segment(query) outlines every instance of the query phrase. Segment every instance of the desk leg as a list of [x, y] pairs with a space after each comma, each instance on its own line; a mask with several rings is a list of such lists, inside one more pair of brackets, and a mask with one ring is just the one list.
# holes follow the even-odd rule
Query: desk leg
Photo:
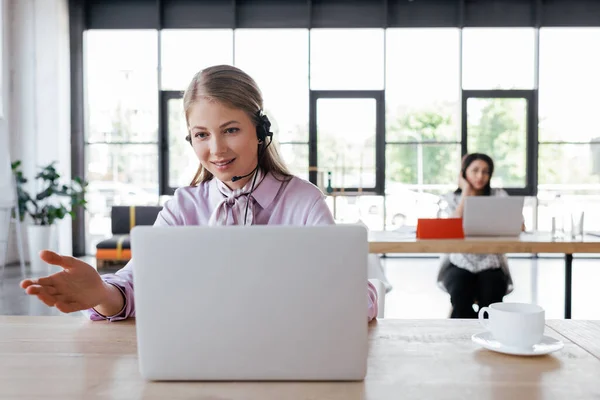
[[571, 319], [571, 311], [572, 289], [572, 270], [573, 254], [565, 254], [565, 319]]

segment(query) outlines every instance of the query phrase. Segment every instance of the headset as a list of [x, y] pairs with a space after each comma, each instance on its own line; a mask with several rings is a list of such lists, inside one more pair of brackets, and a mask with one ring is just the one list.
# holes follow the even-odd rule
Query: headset
[[[253, 192], [256, 180], [258, 174], [254, 174], [258, 170], [261, 161], [267, 149], [271, 144], [273, 140], [273, 132], [271, 132], [271, 122], [263, 110], [259, 109], [255, 114], [255, 116], [258, 121], [256, 128], [256, 134], [260, 144], [264, 143], [269, 137], [270, 139], [266, 146], [263, 148], [262, 153], [259, 145], [258, 151], [258, 161], [256, 166], [250, 173], [240, 176], [233, 176], [230, 182], [235, 182], [251, 175], [254, 175], [250, 191], [247, 196], [250, 197]], [[248, 200], [247, 202], [244, 215], [244, 225], [246, 225], [249, 202]], [[193, 146], [190, 133], [184, 138]]]

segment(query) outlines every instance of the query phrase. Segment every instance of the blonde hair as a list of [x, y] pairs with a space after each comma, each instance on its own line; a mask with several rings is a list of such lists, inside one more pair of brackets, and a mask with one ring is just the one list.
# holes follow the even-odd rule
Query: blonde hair
[[[214, 101], [235, 109], [239, 109], [246, 112], [256, 127], [259, 121], [257, 112], [263, 109], [263, 101], [262, 94], [255, 81], [247, 74], [238, 68], [227, 65], [218, 65], [207, 68], [196, 73], [186, 90], [183, 97], [183, 101], [187, 124], [189, 129], [189, 113], [192, 105], [201, 100]], [[272, 145], [268, 146], [268, 142], [264, 139], [259, 145], [259, 166], [265, 174], [270, 172], [279, 180], [288, 180], [291, 175], [280, 156], [276, 147]], [[201, 163], [189, 186], [196, 186], [201, 183], [209, 181], [214, 177]]]

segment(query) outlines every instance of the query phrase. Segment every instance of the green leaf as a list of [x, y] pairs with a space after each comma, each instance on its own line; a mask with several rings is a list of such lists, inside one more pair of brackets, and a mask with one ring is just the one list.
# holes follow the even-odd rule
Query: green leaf
[[[11, 163], [11, 167], [16, 178], [19, 210], [22, 220], [27, 213], [32, 218], [34, 223], [38, 225], [52, 225], [57, 219], [62, 219], [67, 215], [76, 216], [74, 210], [78, 207], [85, 209], [85, 202], [84, 198], [85, 192], [84, 187], [88, 185], [83, 179], [76, 177], [69, 182], [59, 182], [60, 176], [55, 167], [56, 162], [53, 162], [46, 166], [41, 168], [35, 177], [36, 181], [41, 181], [35, 186], [44, 188], [33, 196], [27, 192], [24, 186], [27, 181], [20, 169], [22, 161], [18, 160]], [[61, 202], [60, 197], [70, 197], [70, 208], [68, 208]]]

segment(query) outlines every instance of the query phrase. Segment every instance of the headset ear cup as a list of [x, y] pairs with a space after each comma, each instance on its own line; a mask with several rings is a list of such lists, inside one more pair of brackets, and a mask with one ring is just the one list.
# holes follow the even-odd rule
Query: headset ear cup
[[258, 121], [256, 129], [257, 135], [260, 143], [266, 141], [267, 137], [271, 137], [271, 141], [272, 139], [273, 133], [270, 131], [271, 123], [267, 115], [262, 112], [262, 110], [258, 110], [256, 114]]
[[256, 130], [257, 134], [257, 137], [259, 141], [259, 143], [264, 141], [266, 136], [265, 133], [263, 126], [259, 125]]

